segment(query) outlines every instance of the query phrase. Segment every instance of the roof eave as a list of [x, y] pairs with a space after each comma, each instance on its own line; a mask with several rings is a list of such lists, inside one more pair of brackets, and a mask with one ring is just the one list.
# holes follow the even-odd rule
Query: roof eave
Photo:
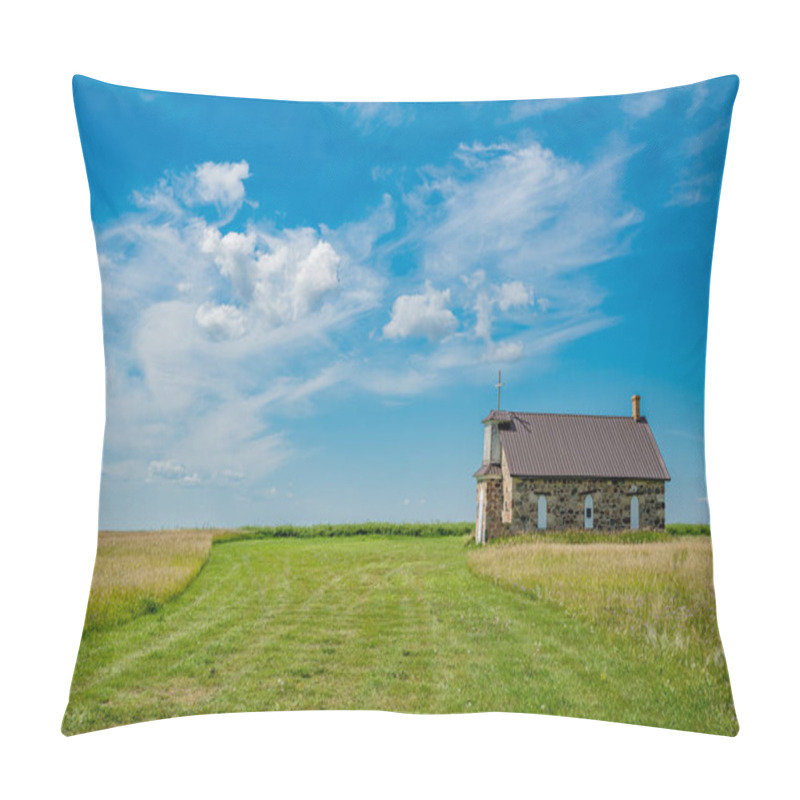
[[618, 475], [614, 476], [594, 474], [595, 475], [581, 474], [526, 474], [510, 471], [509, 475], [513, 478], [536, 479], [589, 480], [635, 480], [648, 481], [652, 480], [668, 482], [671, 478], [668, 473], [664, 476]]

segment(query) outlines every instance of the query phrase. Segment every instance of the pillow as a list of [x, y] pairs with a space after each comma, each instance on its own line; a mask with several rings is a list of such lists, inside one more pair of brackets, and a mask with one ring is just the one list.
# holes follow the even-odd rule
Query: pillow
[[62, 732], [72, 734], [152, 719], [217, 712], [304, 709], [374, 709], [426, 713], [505, 711], [565, 715], [735, 736], [738, 728], [716, 617], [703, 454], [703, 397], [709, 278], [721, 181], [737, 78], [730, 76], [672, 89], [622, 96], [470, 103], [298, 103], [177, 94], [114, 86], [76, 75], [73, 86], [102, 279], [107, 401], [97, 556], [88, 609]]

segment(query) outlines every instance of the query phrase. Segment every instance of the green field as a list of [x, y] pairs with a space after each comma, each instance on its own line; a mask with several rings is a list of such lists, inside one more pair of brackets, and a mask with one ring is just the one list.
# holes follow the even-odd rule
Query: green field
[[698, 659], [696, 652], [630, 633], [623, 634], [565, 604], [516, 587], [474, 562], [495, 548], [468, 548], [463, 537], [354, 536], [337, 538], [267, 538], [217, 543], [199, 575], [175, 598], [130, 621], [84, 632], [63, 729], [68, 734], [163, 717], [219, 712], [301, 709], [377, 709], [423, 713], [511, 711], [585, 717], [732, 735], [738, 730], [721, 649]]

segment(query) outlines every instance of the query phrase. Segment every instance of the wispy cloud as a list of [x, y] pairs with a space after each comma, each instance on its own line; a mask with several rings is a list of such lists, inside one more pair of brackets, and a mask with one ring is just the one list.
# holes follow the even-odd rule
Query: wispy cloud
[[628, 115], [636, 119], [642, 119], [648, 117], [660, 109], [665, 105], [669, 91], [663, 90], [658, 91], [647, 92], [629, 95], [624, 96], [622, 100], [622, 108]]
[[665, 205], [687, 207], [709, 201], [715, 194], [715, 188], [718, 183], [718, 174], [704, 162], [705, 154], [717, 145], [726, 131], [726, 126], [718, 121], [699, 132], [686, 138], [682, 144], [680, 177], [671, 188], [670, 196]]
[[679, 181], [672, 187], [671, 194], [665, 206], [681, 206], [686, 207], [701, 203], [706, 202], [710, 199], [715, 177], [711, 173], [703, 175], [690, 177]]
[[386, 102], [363, 102], [361, 103], [345, 103], [340, 106], [343, 111], [363, 133], [368, 134], [382, 127], [394, 128], [409, 123], [415, 118], [412, 104], [405, 104]]
[[567, 98], [561, 99], [525, 100], [512, 103], [506, 122], [516, 122], [545, 114], [548, 112], [560, 110], [575, 100]]
[[625, 166], [633, 150], [615, 146], [588, 166], [561, 158], [537, 143], [476, 145], [461, 146], [453, 162], [445, 167], [429, 167], [424, 182], [405, 197], [416, 224], [411, 235], [424, 249], [424, 269], [431, 275], [460, 275], [489, 265], [501, 275], [519, 277], [576, 269], [607, 260], [625, 252], [629, 242], [626, 233], [642, 220], [641, 211], [624, 203], [620, 188]]
[[687, 117], [693, 117], [704, 105], [709, 95], [709, 88], [704, 84], [699, 84], [693, 89], [691, 102], [686, 113]]

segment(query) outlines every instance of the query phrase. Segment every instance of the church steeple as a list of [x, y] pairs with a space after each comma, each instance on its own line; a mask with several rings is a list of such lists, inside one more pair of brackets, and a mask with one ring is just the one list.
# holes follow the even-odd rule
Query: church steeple
[[501, 372], [499, 369], [497, 383], [494, 385], [497, 390], [497, 410], [490, 413], [483, 421], [485, 427], [484, 442], [483, 465], [501, 465], [501, 447], [499, 429], [500, 424], [504, 421], [504, 415], [500, 410], [500, 395], [503, 385]]

